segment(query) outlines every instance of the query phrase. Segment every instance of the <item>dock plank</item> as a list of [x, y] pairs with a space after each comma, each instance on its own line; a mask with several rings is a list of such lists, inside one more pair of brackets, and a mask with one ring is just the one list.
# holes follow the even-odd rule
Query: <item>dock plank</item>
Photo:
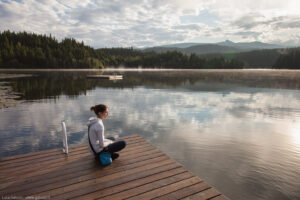
[[[83, 157], [86, 157], [91, 155], [90, 151], [87, 147], [87, 149], [79, 151], [80, 152], [76, 151], [76, 153], [69, 153], [68, 155], [60, 153], [59, 155], [55, 156], [51, 156], [50, 158], [46, 159], [38, 158], [34, 161], [32, 161], [28, 163], [21, 163], [23, 164], [18, 163], [13, 167], [1, 169], [0, 178], [1, 180], [2, 175], [6, 176], [6, 178], [10, 174], [16, 175], [16, 172], [23, 173], [25, 172], [22, 170], [33, 170], [40, 169], [43, 167], [48, 167], [53, 164], [66, 164], [66, 162]], [[135, 148], [135, 149], [142, 148], [146, 146], [150, 148], [156, 148], [154, 147], [148, 143], [144, 142], [139, 142], [137, 143], [129, 143], [129, 146], [126, 152], [131, 150]], [[30, 164], [30, 168], [26, 168], [26, 165]], [[67, 161], [65, 162], [61, 162], [62, 160]]]
[[229, 198], [223, 195], [221, 195], [216, 197], [215, 197], [210, 200], [231, 200]]
[[[76, 153], [78, 154], [63, 155], [63, 157], [57, 156], [59, 157], [52, 157], [51, 159], [45, 160], [38, 162], [39, 161], [29, 163], [22, 165], [16, 164], [16, 166], [14, 167], [9, 168], [5, 169], [2, 169], [0, 177], [1, 179], [2, 175], [6, 176], [7, 177], [10, 173], [14, 175], [18, 172], [21, 173], [25, 172], [24, 170], [31, 170], [41, 169], [42, 166], [45, 166], [47, 168], [54, 165], [66, 164], [73, 161], [83, 157], [91, 157], [92, 155], [90, 151], [88, 150], [84, 150], [81, 152]], [[136, 143], [139, 145], [134, 145], [134, 144], [129, 148], [128, 148], [126, 152], [133, 151], [137, 152], [138, 151], [145, 151], [150, 150], [156, 148], [146, 143]], [[30, 168], [26, 168], [26, 164], [30, 166]], [[123, 155], [123, 152], [119, 153]], [[60, 162], [63, 161], [65, 162]]]
[[75, 146], [69, 148], [69, 155], [64, 154], [61, 149], [54, 149], [20, 155], [11, 156], [0, 160], [0, 194], [2, 198], [9, 197], [15, 197], [30, 198], [39, 197], [51, 199], [156, 199], [201, 199], [228, 200], [228, 198], [187, 170], [181, 165], [170, 158], [137, 134], [119, 138], [126, 141], [127, 146], [124, 150], [120, 152], [120, 157], [109, 166], [103, 167], [95, 160], [87, 145]]
[[167, 165], [169, 166], [165, 166], [158, 168], [153, 169], [155, 170], [141, 172], [140, 174], [136, 174], [132, 180], [133, 181], [128, 181], [128, 177], [127, 180], [128, 182], [121, 184], [119, 184], [123, 181], [121, 181], [117, 183], [113, 183], [114, 185], [105, 189], [103, 189], [99, 186], [96, 187], [90, 190], [94, 191], [85, 195], [78, 196], [75, 198], [71, 198], [74, 199], [97, 199], [109, 196], [109, 198], [112, 198], [111, 194], [112, 195], [137, 187], [138, 187], [145, 184], [153, 182], [157, 180], [163, 179], [167, 177], [179, 174], [185, 172], [184, 168], [180, 167], [170, 168], [173, 166]]
[[195, 193], [200, 192], [205, 190], [210, 189], [210, 186], [204, 182], [200, 182], [200, 183], [193, 185], [189, 187], [186, 187], [182, 189], [176, 191], [159, 197], [154, 199], [164, 200], [183, 199], [183, 198], [193, 196]]
[[[120, 171], [116, 173], [110, 174], [95, 178], [95, 176], [90, 175], [86, 177], [86, 180], [82, 181], [82, 177], [79, 177], [74, 179], [68, 180], [68, 184], [67, 186], [65, 182], [61, 182], [59, 189], [57, 183], [52, 186], [55, 187], [57, 189], [47, 188], [50, 189], [43, 194], [49, 194], [47, 195], [53, 196], [79, 189], [83, 187], [87, 187], [91, 185], [98, 184], [104, 184], [108, 181], [110, 181], [116, 179], [125, 177], [129, 175], [136, 174], [136, 173], [162, 166], [170, 164], [175, 164], [175, 163], [169, 160], [167, 160], [162, 162], [139, 167], [132, 169], [125, 169], [124, 171]], [[60, 187], [62, 183], [64, 186]]]
[[[39, 171], [35, 171], [30, 174], [31, 173], [25, 174], [24, 173], [23, 178], [21, 181], [15, 180], [9, 180], [4, 183], [0, 184], [1, 187], [3, 184], [16, 183], [13, 185], [20, 183], [18, 184], [29, 183], [35, 181], [49, 179], [58, 176], [64, 176], [70, 173], [77, 173], [83, 174], [87, 173], [87, 174], [96, 167], [96, 169], [100, 167], [99, 166], [97, 162], [96, 164], [93, 157], [89, 157], [89, 159], [82, 158], [79, 162], [75, 163], [70, 167], [69, 165], [56, 168], [53, 168]], [[127, 161], [118, 161], [119, 163], [123, 165], [128, 164], [135, 162], [141, 161], [163, 155], [161, 152], [156, 149], [153, 149], [148, 151], [136, 154], [122, 154], [124, 157], [124, 159], [131, 159]]]
[[[102, 176], [103, 175], [120, 171], [127, 169], [129, 169], [147, 164], [148, 162], [152, 162], [151, 158], [162, 158], [166, 159], [163, 155], [161, 152], [151, 155], [146, 155], [139, 157], [139, 161], [131, 159], [128, 163], [124, 162], [122, 167], [113, 168], [104, 172], [102, 171], [97, 171], [99, 165], [94, 165], [94, 163], [88, 168], [81, 167], [75, 171], [67, 172], [64, 174], [60, 173], [58, 174], [54, 173], [43, 175], [45, 176], [40, 176], [33, 180], [25, 180], [26, 183], [30, 183], [30, 185], [22, 185], [22, 183], [16, 183], [11, 187], [14, 191], [14, 192], [23, 190], [22, 191], [26, 190], [28, 192], [33, 186], [35, 190], [43, 191], [44, 189], [40, 187], [53, 188], [59, 186], [62, 186], [75, 183], [79, 177], [81, 181], [92, 179], [98, 176]], [[19, 185], [16, 190], [14, 185]], [[52, 186], [53, 183], [53, 187]]]
[[[34, 152], [23, 154], [16, 155], [2, 158], [0, 161], [0, 164], [7, 161], [12, 160], [19, 161], [15, 159], [18, 159], [28, 157], [32, 157], [38, 155], [48, 155], [48, 153], [54, 153], [63, 155], [65, 154], [62, 154], [62, 150], [60, 149], [49, 149], [51, 150], [46, 150], [35, 152]], [[138, 141], [145, 141], [139, 135], [135, 134], [134, 135], [126, 136], [118, 139], [126, 140], [126, 142], [131, 141], [135, 142]], [[78, 150], [80, 148], [85, 147], [83, 148], [88, 148], [88, 146], [86, 145], [82, 146], [72, 147], [69, 149], [70, 152]]]

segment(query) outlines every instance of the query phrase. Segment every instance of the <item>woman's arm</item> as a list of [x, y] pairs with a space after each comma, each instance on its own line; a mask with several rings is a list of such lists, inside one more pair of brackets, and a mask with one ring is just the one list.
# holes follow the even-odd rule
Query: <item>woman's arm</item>
[[100, 151], [105, 147], [104, 142], [104, 128], [100, 123], [98, 127], [97, 125], [97, 132], [96, 130], [97, 137], [98, 139], [97, 144], [101, 150]]
[[113, 141], [109, 139], [106, 139], [105, 137], [103, 144], [104, 142], [104, 147], [106, 147], [110, 144], [114, 142]]
[[93, 148], [96, 153], [99, 153], [103, 150], [104, 146], [104, 132], [102, 127], [98, 124], [94, 125], [96, 126], [91, 127], [89, 131], [90, 131], [89, 138], [90, 136], [90, 141]]

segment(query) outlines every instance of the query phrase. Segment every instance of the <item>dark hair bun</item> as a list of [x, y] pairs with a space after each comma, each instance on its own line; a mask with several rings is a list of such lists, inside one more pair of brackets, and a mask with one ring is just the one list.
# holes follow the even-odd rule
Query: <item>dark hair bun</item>
[[108, 107], [106, 105], [102, 104], [98, 104], [98, 105], [93, 106], [89, 109], [92, 111], [94, 111], [94, 113], [98, 116], [99, 113], [104, 113], [107, 109]]
[[95, 109], [95, 107], [93, 105], [90, 109], [90, 111], [94, 111]]

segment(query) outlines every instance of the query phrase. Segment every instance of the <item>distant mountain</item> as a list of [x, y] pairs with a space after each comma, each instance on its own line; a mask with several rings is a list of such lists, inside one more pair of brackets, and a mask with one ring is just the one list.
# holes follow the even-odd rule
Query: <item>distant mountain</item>
[[206, 44], [208, 43], [175, 43], [177, 44], [173, 44], [158, 46], [160, 47], [175, 48], [187, 48], [193, 46]]
[[183, 48], [181, 52], [183, 53], [190, 54], [194, 53], [196, 54], [200, 54], [217, 53], [215, 52], [222, 53], [232, 53], [241, 52], [245, 50], [239, 48], [226, 46], [223, 46], [215, 44], [204, 44], [200, 45], [192, 46], [184, 49]]
[[141, 51], [146, 52], [153, 52], [151, 51], [158, 53], [164, 53], [170, 51], [176, 51], [181, 52], [182, 49], [177, 47], [164, 47], [158, 46], [160, 47], [154, 47], [146, 48]]
[[200, 54], [227, 53], [235, 53], [251, 51], [255, 50], [270, 49], [285, 48], [282, 46], [278, 45], [259, 42], [257, 42], [235, 43], [229, 40], [225, 40], [227, 41], [216, 43], [182, 43], [166, 45], [154, 47], [146, 48], [142, 50], [146, 52], [153, 51], [158, 53], [162, 53], [170, 51], [178, 51], [185, 54], [190, 54], [194, 53], [200, 55]]
[[231, 47], [235, 47], [239, 48], [252, 50], [257, 49], [271, 49], [280, 48], [284, 48], [284, 47], [280, 45], [264, 43], [260, 42], [251, 42], [239, 43], [235, 43], [229, 40], [225, 40], [227, 41], [217, 43], [218, 45]]
[[202, 44], [200, 45], [196, 45], [185, 48], [173, 47], [155, 47], [143, 49], [142, 51], [146, 52], [150, 52], [153, 51], [157, 53], [163, 53], [172, 51], [176, 51], [180, 52], [184, 54], [188, 54], [189, 55], [193, 53], [200, 55], [202, 54], [221, 53], [234, 53], [243, 52], [248, 51], [242, 48], [240, 48], [227, 46], [223, 46], [215, 44]]

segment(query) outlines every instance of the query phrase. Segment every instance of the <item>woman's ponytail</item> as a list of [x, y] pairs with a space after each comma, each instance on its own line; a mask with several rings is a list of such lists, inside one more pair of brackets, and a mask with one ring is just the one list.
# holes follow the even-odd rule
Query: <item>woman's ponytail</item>
[[95, 106], [92, 106], [90, 109], [90, 111], [94, 111], [95, 110]]
[[92, 106], [90, 109], [90, 111], [94, 111], [94, 112], [98, 117], [99, 112], [102, 113], [104, 113], [107, 109], [108, 107], [106, 105], [102, 104], [97, 104], [99, 105]]

